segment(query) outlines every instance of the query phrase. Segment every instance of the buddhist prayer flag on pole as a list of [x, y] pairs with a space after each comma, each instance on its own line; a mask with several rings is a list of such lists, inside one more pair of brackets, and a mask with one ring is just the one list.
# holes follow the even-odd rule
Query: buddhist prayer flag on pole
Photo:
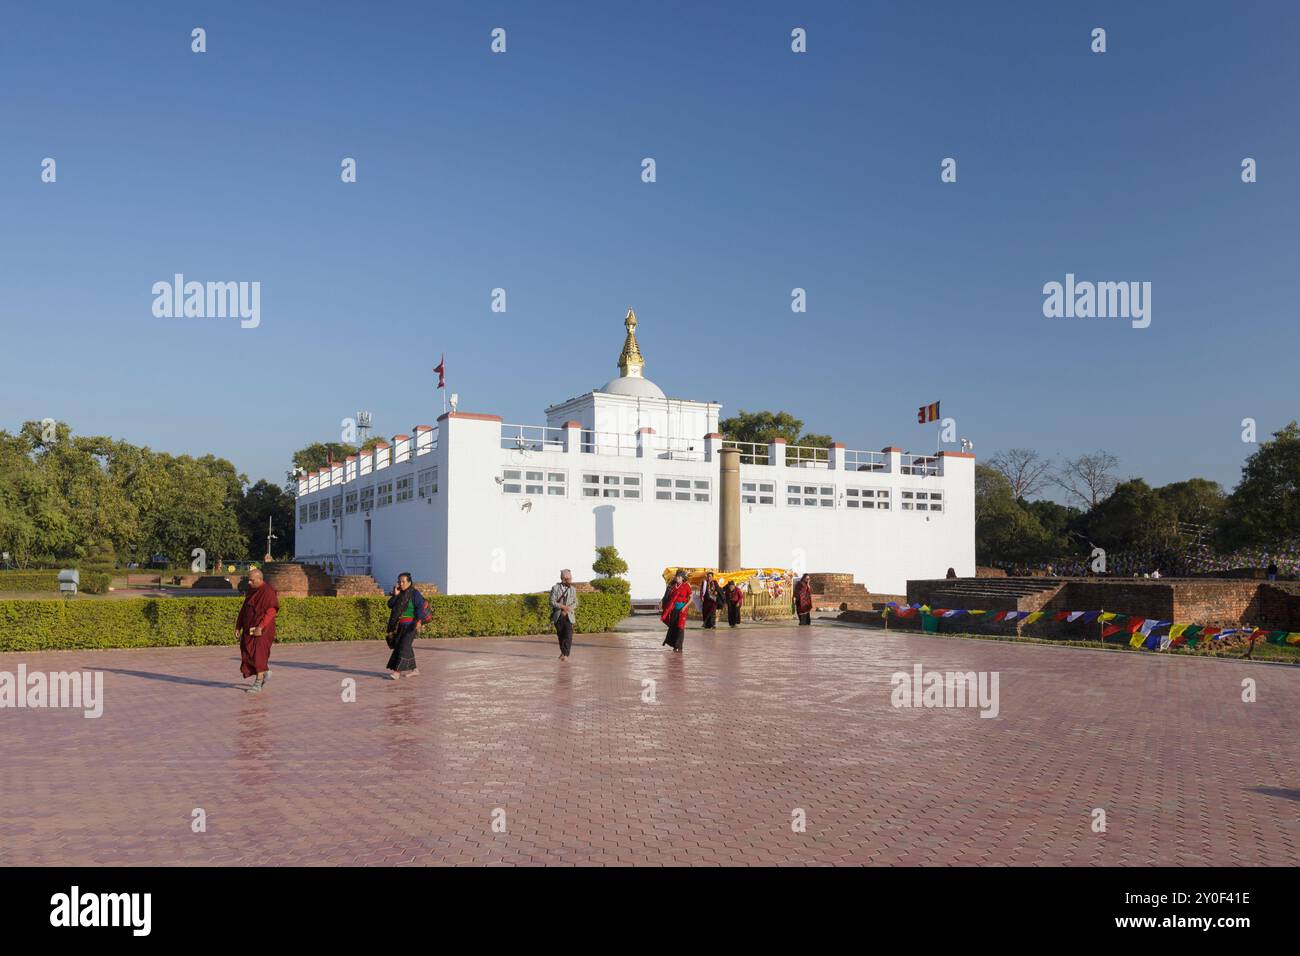
[[[437, 389], [445, 389], [445, 353], [441, 353], [439, 364], [432, 370], [438, 374]], [[442, 397], [443, 405], [443, 413], [445, 414], [447, 410], [446, 405], [447, 405], [446, 394], [444, 390]]]
[[940, 403], [936, 402], [929, 405], [921, 406], [918, 411], [918, 423], [926, 423], [938, 420], [940, 416]]

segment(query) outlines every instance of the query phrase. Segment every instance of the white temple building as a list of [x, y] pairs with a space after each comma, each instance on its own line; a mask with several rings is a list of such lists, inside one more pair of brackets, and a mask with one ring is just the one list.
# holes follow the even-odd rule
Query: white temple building
[[499, 416], [456, 411], [298, 481], [297, 560], [328, 566], [334, 573], [371, 574], [387, 589], [402, 570], [435, 584], [443, 594], [530, 593], [547, 589], [567, 566], [578, 580], [588, 580], [596, 546], [615, 545], [628, 564], [633, 598], [658, 598], [663, 590], [662, 570], [669, 566], [716, 566], [719, 558], [719, 456], [724, 445], [740, 449], [740, 531], [743, 566], [849, 573], [875, 593], [904, 594], [908, 578], [940, 578], [951, 566], [961, 577], [975, 574], [974, 455], [964, 453], [910, 454], [892, 446], [876, 451], [788, 446], [780, 439], [762, 446], [727, 441], [719, 432], [720, 404], [670, 398], [648, 378], [636, 337], [637, 316], [629, 309], [618, 375], [602, 387], [546, 408], [546, 425], [505, 424]]

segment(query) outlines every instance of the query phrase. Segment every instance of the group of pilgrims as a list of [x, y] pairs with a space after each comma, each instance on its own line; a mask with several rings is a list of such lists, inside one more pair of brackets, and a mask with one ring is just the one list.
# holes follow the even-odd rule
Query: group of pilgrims
[[[697, 591], [690, 585], [688, 572], [679, 568], [667, 585], [661, 603], [661, 620], [668, 628], [662, 645], [671, 647], [675, 653], [682, 653], [689, 610], [693, 605], [699, 609], [705, 629], [715, 629], [719, 605], [726, 608], [728, 625], [734, 629], [740, 622], [741, 609], [745, 598], [745, 589], [734, 581], [728, 581], [721, 587], [712, 571], [707, 572]], [[808, 574], [803, 574], [795, 584], [793, 603], [800, 625], [811, 625], [812, 593]]]
[[[697, 592], [689, 582], [687, 571], [679, 569], [668, 583], [661, 602], [661, 620], [668, 628], [663, 644], [677, 653], [682, 653], [688, 615], [692, 605], [700, 611], [705, 629], [716, 629], [718, 607], [725, 607], [729, 627], [738, 627], [746, 590], [732, 580], [720, 586], [713, 572], [708, 572]], [[270, 676], [269, 657], [274, 638], [279, 597], [258, 568], [249, 570], [248, 587], [235, 624], [235, 636], [241, 650], [241, 675], [254, 678], [246, 690], [250, 693], [262, 693]], [[389, 680], [418, 676], [413, 642], [433, 616], [428, 602], [413, 584], [410, 573], [401, 573], [387, 600], [390, 611], [386, 629], [386, 641], [392, 652], [387, 663]], [[569, 660], [578, 601], [570, 570], [565, 569], [549, 594], [551, 618], [560, 646], [560, 661]], [[807, 573], [795, 584], [793, 603], [801, 625], [811, 624], [812, 594]]]
[[[254, 680], [245, 689], [250, 693], [262, 693], [270, 676], [269, 657], [275, 637], [275, 621], [278, 610], [278, 596], [273, 587], [265, 582], [262, 569], [254, 567], [248, 573], [248, 588], [236, 620], [235, 633], [241, 651], [241, 674]], [[387, 601], [390, 612], [386, 628], [386, 641], [392, 652], [387, 663], [388, 678], [392, 680], [418, 676], [413, 641], [433, 615], [427, 601], [413, 584], [410, 573], [403, 572], [391, 591]]]

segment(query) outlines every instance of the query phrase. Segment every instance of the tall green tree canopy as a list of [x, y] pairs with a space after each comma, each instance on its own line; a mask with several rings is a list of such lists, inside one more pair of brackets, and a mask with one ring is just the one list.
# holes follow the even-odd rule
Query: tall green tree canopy
[[293, 470], [287, 474], [287, 480], [291, 483], [294, 479], [294, 472], [299, 469], [309, 473], [325, 468], [332, 461], [336, 464], [341, 463], [347, 456], [372, 449], [386, 439], [379, 437], [371, 437], [359, 446], [343, 442], [314, 442], [294, 452], [291, 459]]
[[1218, 542], [1224, 548], [1271, 546], [1300, 538], [1300, 425], [1293, 421], [1273, 434], [1272, 440], [1261, 444], [1258, 450], [1247, 459], [1242, 471], [1242, 478], [1227, 500], [1219, 523]]
[[777, 438], [782, 438], [790, 445], [800, 445], [827, 448], [833, 443], [830, 436], [803, 432], [804, 422], [785, 411], [775, 412], [764, 411], [748, 412], [742, 409], [734, 416], [719, 421], [719, 428], [727, 438], [735, 441], [759, 444], [766, 444]]
[[119, 560], [142, 562], [160, 552], [176, 563], [189, 564], [192, 549], [203, 548], [213, 557], [243, 557], [248, 542], [236, 515], [247, 479], [228, 461], [214, 456], [174, 456], [104, 436], [76, 436], [61, 422], [48, 429], [38, 422], [27, 422], [16, 435], [0, 430], [0, 546], [20, 567], [43, 561], [80, 562], [93, 553], [115, 553]]
[[1045, 530], [1036, 516], [1016, 499], [1011, 481], [993, 467], [977, 464], [975, 480], [976, 558], [981, 564], [995, 561], [1030, 562], [1047, 561], [1060, 553], [1065, 543]]

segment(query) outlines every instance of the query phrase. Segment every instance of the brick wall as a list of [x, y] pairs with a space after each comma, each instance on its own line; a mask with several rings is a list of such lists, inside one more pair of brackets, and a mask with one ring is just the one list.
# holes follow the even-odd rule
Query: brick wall
[[1276, 629], [1284, 628], [1290, 631], [1300, 631], [1300, 583], [1264, 583], [1259, 588], [1259, 602], [1261, 619]]

